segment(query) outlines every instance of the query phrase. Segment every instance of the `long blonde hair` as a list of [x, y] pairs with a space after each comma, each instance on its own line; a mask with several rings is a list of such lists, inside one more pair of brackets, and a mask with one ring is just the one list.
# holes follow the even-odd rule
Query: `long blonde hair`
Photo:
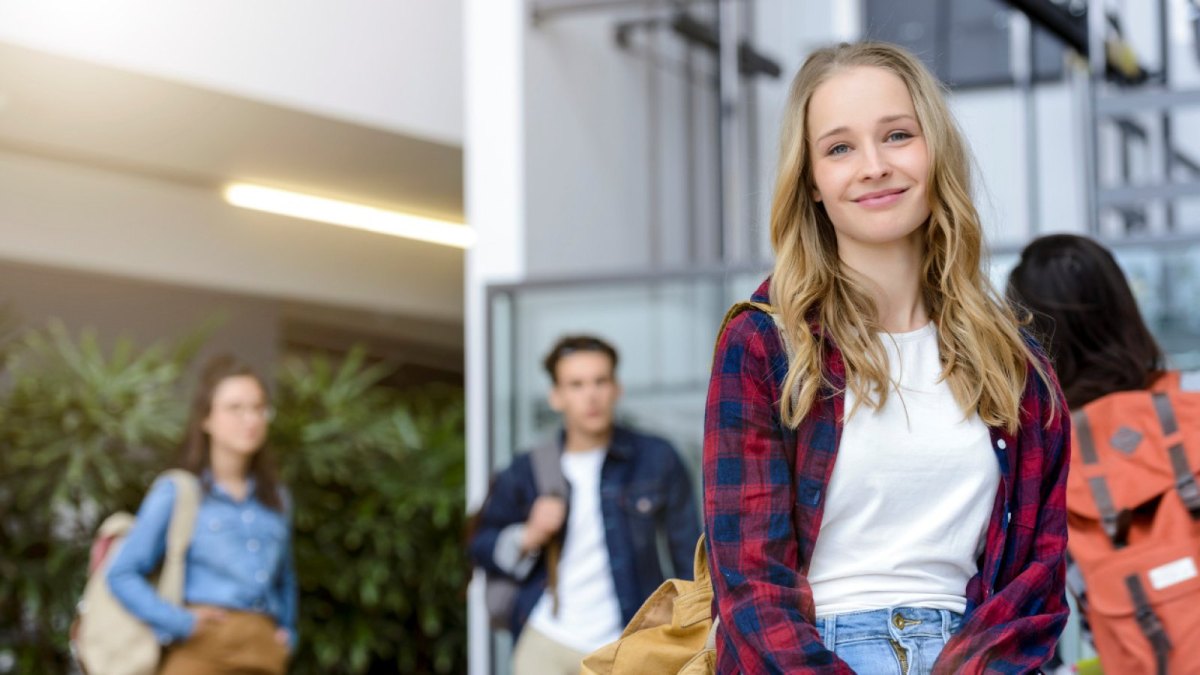
[[877, 408], [885, 403], [891, 386], [876, 305], [867, 287], [840, 263], [834, 228], [823, 206], [813, 198], [814, 185], [807, 133], [807, 107], [816, 88], [837, 72], [855, 66], [878, 67], [899, 77], [906, 85], [927, 144], [930, 168], [927, 193], [931, 214], [922, 228], [924, 249], [920, 280], [922, 296], [937, 327], [943, 377], [963, 411], [976, 411], [986, 424], [1016, 431], [1029, 364], [1046, 382], [1048, 376], [1023, 339], [1013, 312], [999, 297], [983, 272], [982, 229], [970, 195], [970, 158], [965, 144], [943, 98], [939, 84], [917, 58], [901, 48], [885, 43], [861, 42], [822, 49], [809, 56], [792, 83], [783, 123], [779, 168], [771, 215], [771, 235], [776, 257], [770, 290], [771, 301], [779, 310], [793, 353], [783, 390], [798, 394], [780, 397], [781, 415], [787, 425], [797, 427], [822, 390], [834, 386], [824, 366], [830, 340], [842, 354], [846, 369], [846, 385], [860, 401]]

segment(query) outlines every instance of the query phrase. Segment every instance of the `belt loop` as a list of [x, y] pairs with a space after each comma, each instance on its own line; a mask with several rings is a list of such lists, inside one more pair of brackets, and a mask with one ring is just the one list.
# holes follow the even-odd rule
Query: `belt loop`
[[837, 643], [837, 625], [838, 615], [829, 615], [821, 619], [824, 627], [824, 642], [827, 648], [831, 651], [835, 650]]

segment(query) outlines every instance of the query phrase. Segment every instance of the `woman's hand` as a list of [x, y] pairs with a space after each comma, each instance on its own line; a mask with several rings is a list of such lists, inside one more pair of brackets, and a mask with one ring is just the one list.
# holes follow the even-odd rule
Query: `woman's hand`
[[206, 627], [211, 625], [215, 625], [225, 620], [226, 616], [226, 612], [220, 608], [210, 607], [198, 607], [190, 610], [195, 619], [193, 634], [197, 633]]

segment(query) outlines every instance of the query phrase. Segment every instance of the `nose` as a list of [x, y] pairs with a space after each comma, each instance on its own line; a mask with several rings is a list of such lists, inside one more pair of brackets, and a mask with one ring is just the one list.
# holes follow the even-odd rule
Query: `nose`
[[883, 150], [872, 144], [866, 146], [861, 154], [862, 160], [860, 171], [862, 180], [876, 180], [890, 176], [891, 169]]

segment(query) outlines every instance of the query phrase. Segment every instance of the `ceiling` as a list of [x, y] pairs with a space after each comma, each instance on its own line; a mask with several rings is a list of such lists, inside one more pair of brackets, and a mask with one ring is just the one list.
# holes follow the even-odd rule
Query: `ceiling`
[[266, 184], [462, 221], [462, 152], [460, 148], [174, 82], [0, 43], [0, 149], [49, 157], [192, 184], [217, 186], [231, 180], [258, 181]]

